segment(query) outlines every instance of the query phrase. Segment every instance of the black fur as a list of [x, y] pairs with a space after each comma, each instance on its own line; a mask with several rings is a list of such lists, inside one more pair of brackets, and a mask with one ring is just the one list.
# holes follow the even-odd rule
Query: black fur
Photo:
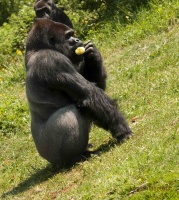
[[97, 49], [90, 41], [84, 44], [86, 51], [84, 55], [76, 55], [74, 50], [78, 47], [83, 45], [79, 39], [73, 37], [74, 31], [63, 24], [54, 22], [47, 19], [37, 19], [27, 38], [25, 62], [26, 64], [26, 90], [31, 116], [31, 127], [32, 133], [37, 149], [42, 157], [53, 163], [61, 165], [69, 162], [80, 155], [84, 153], [88, 145], [89, 134], [92, 122], [106, 130], [110, 131], [113, 137], [118, 138], [127, 138], [132, 132], [124, 118], [117, 108], [116, 104], [109, 96], [104, 93], [106, 82], [106, 75], [101, 56]]
[[44, 18], [53, 20], [53, 21], [62, 23], [70, 27], [71, 28], [73, 28], [73, 25], [71, 21], [68, 16], [64, 13], [62, 9], [58, 8], [52, 0], [36, 0], [34, 4], [34, 9], [36, 14], [36, 18]]

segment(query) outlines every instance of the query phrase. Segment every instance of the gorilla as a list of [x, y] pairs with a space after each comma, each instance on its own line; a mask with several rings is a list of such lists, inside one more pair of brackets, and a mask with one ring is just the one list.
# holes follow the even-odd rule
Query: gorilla
[[68, 16], [64, 13], [62, 9], [58, 8], [52, 0], [36, 0], [34, 4], [34, 9], [36, 14], [36, 18], [45, 18], [53, 20], [53, 21], [62, 23], [70, 27], [70, 28], [74, 28], [73, 27], [72, 23]]
[[[63, 166], [79, 159], [85, 153], [88, 146], [89, 134], [92, 123], [110, 132], [114, 138], [120, 141], [130, 137], [132, 132], [128, 124], [123, 116], [118, 109], [116, 103], [104, 92], [106, 81], [106, 75], [101, 55], [93, 43], [89, 41], [83, 44], [81, 40], [73, 37], [74, 31], [67, 26], [61, 23], [57, 23], [48, 19], [36, 19], [27, 37], [25, 58], [26, 74], [26, 91], [31, 117], [31, 131], [37, 150], [41, 156], [51, 163]], [[82, 45], [85, 49], [85, 53], [81, 55], [76, 55], [75, 50]]]

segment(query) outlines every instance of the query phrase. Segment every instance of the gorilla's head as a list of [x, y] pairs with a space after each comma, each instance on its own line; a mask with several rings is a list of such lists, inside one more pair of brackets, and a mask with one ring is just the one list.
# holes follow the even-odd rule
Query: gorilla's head
[[39, 18], [45, 18], [50, 19], [51, 14], [53, 9], [54, 9], [55, 5], [53, 1], [51, 0], [36, 0], [34, 5], [34, 9], [36, 13], [36, 16]]
[[54, 22], [48, 19], [35, 19], [34, 24], [28, 36], [26, 45], [26, 49], [29, 51], [33, 51], [47, 49], [52, 49], [61, 53], [70, 59], [72, 63], [76, 63], [82, 61], [83, 59], [83, 55], [76, 55], [75, 50], [79, 47], [83, 46], [83, 45], [82, 41], [77, 38], [73, 37], [74, 35], [74, 30], [65, 25], [61, 23]]

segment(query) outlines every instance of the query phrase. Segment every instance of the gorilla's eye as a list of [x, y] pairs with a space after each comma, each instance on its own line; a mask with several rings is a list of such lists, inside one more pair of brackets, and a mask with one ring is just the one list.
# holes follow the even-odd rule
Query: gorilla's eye
[[74, 31], [72, 30], [70, 30], [66, 32], [65, 35], [65, 39], [67, 40], [71, 38], [74, 34]]
[[52, 35], [50, 38], [50, 44], [54, 45], [55, 43], [55, 39]]

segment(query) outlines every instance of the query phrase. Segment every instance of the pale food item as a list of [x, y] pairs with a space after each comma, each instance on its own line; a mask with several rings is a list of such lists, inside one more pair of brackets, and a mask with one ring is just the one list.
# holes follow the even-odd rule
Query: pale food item
[[75, 52], [77, 55], [81, 55], [85, 53], [85, 48], [83, 47], [78, 47], [75, 51]]

